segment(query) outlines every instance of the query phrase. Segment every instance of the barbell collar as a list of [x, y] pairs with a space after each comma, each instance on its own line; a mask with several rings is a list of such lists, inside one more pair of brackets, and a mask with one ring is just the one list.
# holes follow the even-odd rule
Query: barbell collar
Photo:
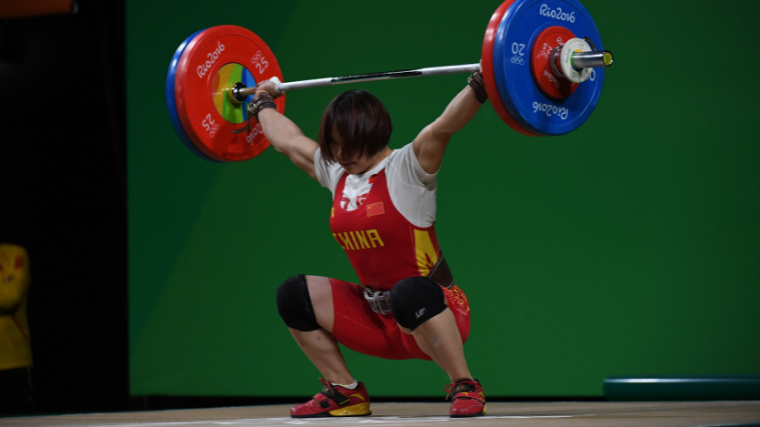
[[[336, 77], [332, 77], [299, 81], [283, 83], [278, 83], [275, 89], [279, 92], [307, 88], [319, 87], [351, 83], [401, 78], [464, 73], [471, 73], [480, 69], [480, 63], [462, 65], [431, 67], [407, 70], [394, 71]], [[239, 88], [236, 84], [232, 89], [232, 94], [234, 98], [240, 102], [243, 102], [247, 96], [255, 94], [256, 86]]]

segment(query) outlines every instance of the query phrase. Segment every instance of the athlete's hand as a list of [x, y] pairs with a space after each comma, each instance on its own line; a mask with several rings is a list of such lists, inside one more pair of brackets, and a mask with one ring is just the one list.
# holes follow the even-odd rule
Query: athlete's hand
[[256, 94], [262, 93], [266, 93], [270, 95], [274, 99], [284, 94], [284, 92], [277, 91], [277, 87], [275, 82], [271, 80], [266, 80], [261, 82], [257, 85]]

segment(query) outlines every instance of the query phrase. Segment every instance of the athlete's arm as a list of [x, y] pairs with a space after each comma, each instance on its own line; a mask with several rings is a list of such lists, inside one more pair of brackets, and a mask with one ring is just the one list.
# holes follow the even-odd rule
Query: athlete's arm
[[423, 129], [413, 142], [413, 150], [420, 164], [425, 171], [430, 174], [436, 173], [440, 167], [446, 147], [452, 135], [465, 126], [474, 116], [482, 104], [478, 100], [472, 87], [468, 85], [451, 101], [441, 116], [432, 123]]
[[319, 146], [317, 142], [305, 136], [297, 125], [289, 119], [274, 109], [263, 109], [258, 116], [259, 120], [265, 135], [275, 150], [286, 155], [293, 163], [316, 180], [314, 161], [314, 155]]
[[[264, 108], [258, 114], [258, 120], [267, 139], [276, 151], [284, 154], [297, 166], [316, 180], [314, 161], [314, 155], [319, 146], [317, 142], [305, 136], [301, 130], [296, 124], [273, 108]], [[274, 83], [268, 81], [261, 84], [258, 89], [270, 93], [273, 97], [278, 95], [274, 88]]]

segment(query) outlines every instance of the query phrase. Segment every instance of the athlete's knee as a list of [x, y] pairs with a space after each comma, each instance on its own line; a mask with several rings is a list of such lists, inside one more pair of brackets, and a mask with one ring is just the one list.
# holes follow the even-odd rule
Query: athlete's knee
[[311, 300], [305, 276], [303, 274], [287, 278], [280, 286], [277, 291], [277, 306], [279, 314], [289, 328], [301, 331], [313, 331], [319, 329], [320, 327], [316, 320], [316, 317]]
[[398, 324], [413, 331], [424, 322], [444, 311], [447, 307], [442, 289], [436, 282], [426, 277], [420, 276], [404, 279], [397, 283], [391, 290], [390, 301], [392, 312]]

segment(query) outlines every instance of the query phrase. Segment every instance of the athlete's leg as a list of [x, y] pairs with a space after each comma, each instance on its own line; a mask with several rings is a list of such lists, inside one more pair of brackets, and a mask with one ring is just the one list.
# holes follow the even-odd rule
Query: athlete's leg
[[[303, 418], [337, 416], [365, 416], [371, 414], [369, 396], [366, 389], [362, 383], [351, 386], [354, 380], [348, 369], [335, 339], [331, 333], [335, 324], [335, 314], [331, 279], [322, 277], [298, 275], [290, 278], [281, 285], [277, 293], [278, 310], [297, 343], [322, 374], [325, 380], [319, 379], [325, 386], [311, 400], [293, 407], [290, 412], [292, 418]], [[347, 283], [335, 281], [341, 285], [351, 286]], [[341, 289], [336, 294], [341, 300]]]
[[458, 329], [454, 315], [450, 309], [446, 308], [443, 312], [424, 322], [413, 331], [403, 328], [404, 333], [411, 332], [421, 349], [435, 361], [449, 376], [452, 382], [465, 378], [472, 378], [465, 359], [461, 335]]
[[[486, 415], [485, 392], [479, 382], [473, 379], [468, 369], [464, 356], [463, 343], [469, 332], [469, 306], [463, 292], [456, 285], [450, 289], [444, 289], [431, 279], [424, 277], [413, 277], [401, 281], [395, 285], [391, 293], [391, 305], [394, 315], [402, 332], [412, 335], [420, 349], [432, 359], [450, 376], [451, 383], [444, 388], [452, 397], [450, 417], [469, 417]], [[457, 310], [456, 316], [452, 310]]]
[[[315, 276], [295, 276], [283, 283], [278, 291], [278, 308], [296, 342], [328, 382], [340, 384], [352, 384], [354, 380], [348, 369], [339, 347], [336, 341], [331, 334], [334, 323], [333, 301], [331, 285], [328, 278]], [[292, 315], [303, 319], [289, 320]], [[305, 291], [301, 280], [305, 280]], [[291, 309], [291, 305], [297, 306]]]
[[400, 281], [394, 286], [391, 296], [391, 304], [395, 317], [402, 332], [413, 336], [421, 350], [440, 366], [449, 376], [452, 382], [464, 378], [471, 378], [465, 359], [463, 347], [463, 340], [454, 314], [447, 306], [448, 302], [441, 287], [431, 279], [424, 277], [414, 277]]

